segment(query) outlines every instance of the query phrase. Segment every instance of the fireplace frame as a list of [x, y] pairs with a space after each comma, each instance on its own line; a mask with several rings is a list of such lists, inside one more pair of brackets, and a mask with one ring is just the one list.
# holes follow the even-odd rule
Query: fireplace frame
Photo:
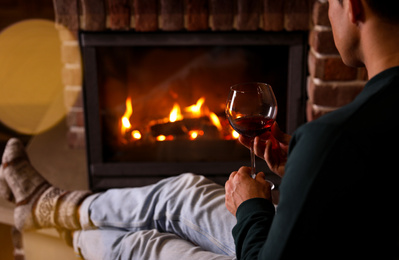
[[[96, 62], [96, 47], [112, 46], [116, 47], [121, 46], [182, 46], [225, 45], [237, 46], [241, 45], [250, 46], [284, 45], [288, 47], [287, 109], [286, 131], [291, 134], [295, 129], [306, 121], [306, 70], [308, 46], [307, 41], [307, 32], [296, 31], [292, 32], [261, 32], [257, 31], [251, 32], [147, 32], [143, 33], [106, 31], [102, 32], [92, 32], [80, 31], [79, 37], [83, 63], [84, 76], [83, 81], [83, 88], [86, 134], [86, 148], [88, 161], [89, 183], [90, 189], [97, 191], [111, 188], [141, 186], [153, 183], [166, 177], [185, 172], [193, 172], [204, 175], [223, 185], [231, 171], [237, 170], [241, 165], [247, 165], [249, 161], [197, 162], [134, 162], [112, 163], [104, 162], [102, 133], [98, 130], [101, 122], [99, 110], [99, 99]], [[270, 179], [277, 183], [279, 178], [270, 174]]]

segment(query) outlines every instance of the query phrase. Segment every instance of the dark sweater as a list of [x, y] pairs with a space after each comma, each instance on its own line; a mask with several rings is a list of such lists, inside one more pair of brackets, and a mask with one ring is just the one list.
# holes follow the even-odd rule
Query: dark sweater
[[237, 224], [233, 229], [238, 259], [398, 259], [399, 253], [399, 150], [399, 67], [394, 67], [378, 74], [367, 83], [364, 89], [351, 104], [304, 125], [295, 132], [290, 144], [288, 159], [280, 189], [280, 202], [275, 215], [273, 204], [263, 199], [252, 199], [241, 204], [237, 211]]

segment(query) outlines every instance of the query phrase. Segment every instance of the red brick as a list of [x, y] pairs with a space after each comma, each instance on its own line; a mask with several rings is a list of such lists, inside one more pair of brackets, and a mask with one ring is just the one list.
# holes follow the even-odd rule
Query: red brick
[[107, 0], [108, 7], [109, 21], [109, 28], [113, 30], [128, 30], [130, 27], [130, 1], [128, 0]]
[[160, 20], [161, 24], [160, 26], [162, 30], [169, 31], [176, 31], [184, 29], [184, 1], [182, 0], [160, 0]]
[[282, 1], [270, 0], [263, 0], [263, 29], [266, 31], [282, 31], [284, 28], [284, 2]]
[[319, 106], [330, 107], [340, 107], [349, 103], [361, 92], [364, 86], [365, 82], [360, 81], [344, 82], [326, 82], [315, 80], [311, 78], [308, 81], [308, 96], [310, 101], [314, 104]]
[[208, 1], [204, 0], [187, 0], [185, 1], [186, 5], [186, 21], [185, 26], [188, 31], [192, 31], [207, 30], [209, 27], [209, 22], [208, 24], [209, 16], [208, 5]]
[[346, 66], [339, 55], [318, 55], [317, 58], [315, 53], [311, 51], [308, 57], [308, 61], [309, 73], [314, 77], [326, 81], [341, 81], [356, 80], [358, 76], [358, 69]]
[[358, 80], [368, 80], [368, 73], [366, 69], [364, 68], [358, 68]]
[[303, 30], [307, 31], [310, 27], [310, 4], [314, 2], [311, 0], [303, 0], [299, 1], [284, 1], [284, 26], [287, 31]]
[[229, 0], [210, 0], [209, 3], [210, 16], [211, 18], [210, 26], [213, 31], [217, 31], [219, 30], [223, 31], [228, 30], [232, 30], [233, 28], [234, 14], [234, 10], [233, 1]]
[[53, 0], [54, 9], [55, 17], [55, 22], [58, 24], [62, 24], [72, 32], [77, 35], [77, 32], [79, 28], [79, 18], [78, 5], [77, 1]]
[[158, 28], [158, 11], [157, 0], [133, 0], [133, 1], [135, 28], [136, 31], [141, 31], [145, 32], [150, 31], [156, 31]]
[[316, 106], [309, 100], [308, 99], [306, 106], [306, 118], [308, 122], [317, 119], [322, 116], [331, 112], [335, 110], [328, 107], [322, 107]]
[[71, 148], [78, 149], [82, 149], [86, 147], [85, 131], [84, 128], [80, 127], [71, 127], [67, 133], [66, 132], [67, 143], [70, 149]]
[[261, 5], [261, 1], [259, 0], [250, 0], [252, 1], [244, 0], [238, 0], [237, 5], [237, 18], [235, 27], [237, 30], [244, 31], [250, 31], [257, 30], [259, 27], [260, 15]]
[[75, 126], [84, 127], [85, 125], [84, 115], [83, 108], [82, 109], [78, 109], [74, 108], [75, 109], [71, 109], [67, 114], [66, 121], [68, 127]]
[[82, 14], [81, 22], [81, 26], [83, 30], [94, 31], [98, 31], [105, 30], [106, 26], [105, 7], [103, 3], [98, 4], [98, 0], [81, 0]]
[[338, 50], [337, 50], [335, 45], [331, 28], [323, 29], [324, 30], [314, 28], [314, 29], [310, 31], [309, 38], [309, 45], [317, 52], [323, 54], [338, 54]]
[[331, 26], [330, 23], [328, 16], [328, 11], [329, 5], [327, 1], [322, 2], [320, 1], [315, 1], [313, 8], [312, 17], [312, 21], [314, 25], [329, 26]]

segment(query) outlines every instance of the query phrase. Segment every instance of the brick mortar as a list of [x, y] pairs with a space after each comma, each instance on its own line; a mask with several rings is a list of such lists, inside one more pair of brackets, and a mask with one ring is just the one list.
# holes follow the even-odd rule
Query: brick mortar
[[314, 78], [312, 77], [313, 82], [317, 85], [319, 86], [326, 85], [330, 85], [342, 87], [352, 87], [356, 86], [365, 85], [367, 81], [361, 80], [344, 81], [324, 81], [318, 78]]

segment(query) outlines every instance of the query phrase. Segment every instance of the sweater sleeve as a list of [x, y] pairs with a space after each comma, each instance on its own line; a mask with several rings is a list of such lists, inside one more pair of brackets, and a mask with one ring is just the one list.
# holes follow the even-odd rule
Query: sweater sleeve
[[237, 224], [233, 229], [233, 235], [236, 246], [236, 254], [238, 259], [257, 259], [260, 250], [266, 241], [270, 226], [275, 213], [274, 205], [268, 200], [260, 198], [254, 198], [242, 203], [237, 210], [236, 216], [237, 218]]

